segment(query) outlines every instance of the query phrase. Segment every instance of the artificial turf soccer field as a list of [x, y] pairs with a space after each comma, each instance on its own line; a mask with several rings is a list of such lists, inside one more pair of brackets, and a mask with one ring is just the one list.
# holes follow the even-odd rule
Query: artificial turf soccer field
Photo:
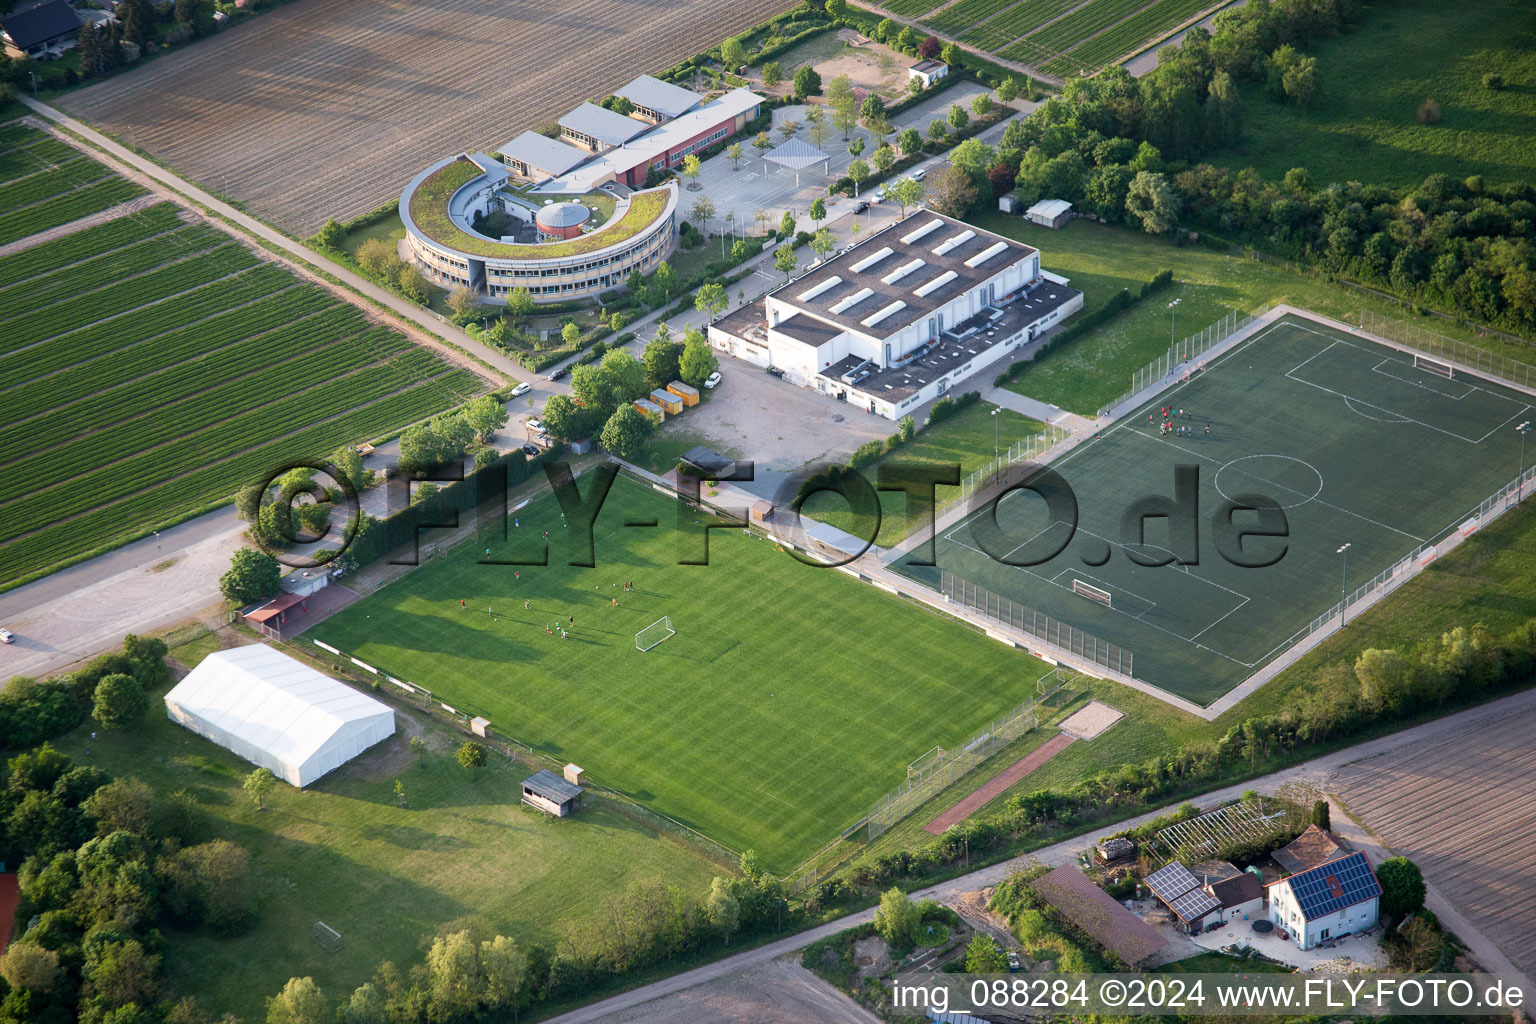
[[[1453, 380], [1414, 366], [1411, 355], [1302, 317], [1285, 316], [1050, 466], [1070, 484], [1078, 503], [1078, 529], [1060, 553], [1031, 567], [1007, 565], [983, 552], [975, 512], [940, 534], [934, 568], [903, 565], [900, 570], [932, 586], [943, 569], [1133, 652], [1135, 677], [1206, 706], [1283, 650], [1291, 638], [1340, 599], [1345, 563], [1336, 551], [1346, 543], [1349, 590], [1462, 524], [1486, 497], [1518, 475], [1520, 440], [1514, 426], [1532, 415], [1532, 396], [1456, 371]], [[1121, 518], [1133, 501], [1146, 495], [1173, 496], [1176, 464], [1199, 469], [1199, 563], [1150, 568], [1128, 558]], [[1245, 493], [1267, 495], [1283, 507], [1290, 534], [1283, 557], [1270, 568], [1240, 568], [1217, 554], [1209, 519], [1225, 499]], [[1069, 537], [1069, 528], [1049, 521], [1042, 498], [1020, 491], [998, 503], [997, 524], [1020, 543], [1005, 555], [1011, 561], [1043, 558]], [[1143, 556], [1166, 557], [1170, 540], [1167, 519], [1148, 519]], [[1157, 425], [1165, 405], [1188, 411], [1193, 436], [1162, 436]], [[1108, 608], [1074, 591], [1074, 579], [1111, 594]], [[1100, 566], [1086, 564], [1106, 552], [1111, 559]]]
[[[444, 701], [485, 714], [500, 731], [585, 768], [596, 779], [737, 849], [757, 849], [766, 869], [784, 874], [858, 819], [876, 798], [905, 779], [905, 765], [935, 745], [962, 744], [993, 718], [1033, 695], [1045, 663], [840, 573], [802, 565], [767, 539], [735, 530], [710, 530], [710, 565], [679, 566], [676, 501], [622, 477], [616, 480], [594, 526], [596, 568], [570, 568], [557, 503], [548, 493], [520, 511], [508, 542], [492, 544], [492, 559], [507, 559], [550, 536], [549, 567], [480, 564], [487, 541], [467, 540], [307, 633], [400, 678], [428, 687]], [[649, 652], [636, 651], [634, 633], [667, 615], [678, 633]], [[571, 631], [570, 640], [545, 632], [556, 620]], [[651, 519], [658, 528], [625, 527], [626, 522]]]

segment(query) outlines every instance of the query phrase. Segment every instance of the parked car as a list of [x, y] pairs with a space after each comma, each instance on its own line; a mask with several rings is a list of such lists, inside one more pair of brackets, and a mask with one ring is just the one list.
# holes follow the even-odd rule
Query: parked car
[[869, 202], [865, 201], [860, 201], [855, 206], [853, 212], [856, 214], [867, 212], [870, 208]]
[[547, 376], [548, 381], [557, 381], [562, 379], [569, 374], [569, 367], [560, 367]]
[[526, 422], [526, 429], [531, 433], [538, 433], [542, 434], [544, 431], [544, 426], [540, 420], [536, 418], [529, 418]]
[[719, 385], [722, 379], [721, 373], [717, 371], [710, 374], [704, 382], [703, 386], [708, 389], [713, 389]]
[[14, 635], [8, 630], [0, 628], [0, 643], [9, 644], [14, 643], [15, 639]]
[[1009, 973], [1017, 973], [1021, 971], [1022, 967], [1021, 960], [1017, 951], [1013, 950], [1008, 950], [1006, 954]]
[[524, 444], [521, 449], [525, 455], [531, 458], [539, 455], [541, 451], [538, 447], [530, 443], [531, 444]]
[[767, 372], [772, 375], [781, 378], [783, 377], [785, 371], [781, 368], [773, 366], [767, 367]]
[[913, 172], [910, 176], [913, 180], [919, 181], [919, 182], [923, 180], [927, 172], [926, 168]]
[[512, 397], [519, 397], [528, 393], [532, 390], [532, 383], [524, 381], [515, 386], [511, 393]]

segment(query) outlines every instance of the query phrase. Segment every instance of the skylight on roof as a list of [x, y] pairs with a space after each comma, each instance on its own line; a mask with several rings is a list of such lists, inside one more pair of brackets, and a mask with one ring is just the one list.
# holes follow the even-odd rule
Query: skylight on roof
[[807, 302], [842, 283], [842, 278], [835, 275], [798, 294], [797, 298], [803, 302]]
[[988, 248], [966, 260], [965, 265], [973, 268], [979, 266], [994, 257], [1008, 248], [1007, 243], [1003, 241], [998, 241]]
[[875, 293], [869, 288], [864, 288], [859, 291], [841, 300], [830, 308], [831, 313], [840, 314], [862, 302]]
[[882, 278], [882, 282], [887, 285], [892, 284], [909, 275], [926, 264], [925, 260], [920, 258], [910, 261], [894, 270], [889, 274]]
[[902, 241], [907, 244], [912, 244], [943, 226], [943, 219], [935, 218], [902, 237]]
[[937, 255], [944, 255], [976, 236], [976, 232], [969, 229], [946, 240], [933, 250]]
[[926, 297], [957, 278], [958, 274], [954, 271], [947, 271], [913, 291], [917, 297]]
[[896, 300], [860, 322], [868, 327], [874, 327], [906, 307], [906, 303], [901, 300]]
[[888, 246], [882, 248], [874, 253], [857, 262], [852, 265], [851, 269], [857, 272], [861, 272], [873, 266], [891, 255], [894, 250]]

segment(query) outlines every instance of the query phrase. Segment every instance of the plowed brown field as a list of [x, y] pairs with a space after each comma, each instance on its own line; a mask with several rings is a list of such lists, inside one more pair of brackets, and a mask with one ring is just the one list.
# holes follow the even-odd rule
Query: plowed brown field
[[640, 73], [654, 73], [792, 6], [791, 0], [517, 0], [300, 0], [220, 35], [64, 98], [60, 106], [146, 151], [203, 185], [246, 203], [250, 211], [296, 233], [310, 235], [329, 217], [347, 219], [385, 203], [423, 166], [437, 157], [468, 149], [494, 148], [527, 128], [543, 127], [585, 98], [599, 98]]

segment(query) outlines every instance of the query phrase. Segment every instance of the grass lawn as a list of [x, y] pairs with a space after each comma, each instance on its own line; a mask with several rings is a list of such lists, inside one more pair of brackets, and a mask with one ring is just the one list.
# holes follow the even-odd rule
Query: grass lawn
[[[652, 438], [643, 455], [635, 461], [637, 465], [661, 476], [676, 467], [681, 456], [692, 448], [703, 445], [731, 459], [740, 459], [745, 457], [740, 449], [722, 444], [716, 440], [689, 429], [686, 416], [680, 419], [671, 417]], [[712, 398], [712, 392], [701, 389], [700, 408]]]
[[[656, 832], [637, 812], [598, 798], [571, 819], [555, 822], [519, 806], [517, 784], [528, 770], [496, 762], [473, 777], [451, 757], [460, 735], [414, 713], [397, 712], [397, 735], [303, 792], [280, 784], [263, 812], [240, 789], [250, 764], [153, 712], [142, 729], [123, 734], [103, 731], [92, 741], [88, 725], [55, 743], [70, 756], [115, 774], [136, 776], [160, 793], [188, 792], [206, 817], [206, 839], [227, 838], [250, 850], [260, 919], [252, 932], [230, 939], [169, 929], [164, 964], [173, 991], [196, 992], [206, 1007], [254, 1021], [264, 1019], [263, 1001], [293, 976], [312, 976], [333, 1000], [365, 981], [380, 961], [417, 962], [421, 938], [449, 921], [472, 917], [523, 942], [558, 943], [566, 926], [597, 927], [605, 917], [603, 896], [642, 883], [676, 884], [689, 893], [702, 894], [719, 869], [693, 845]], [[309, 939], [316, 919], [343, 932], [344, 949], [330, 954]], [[193, 664], [213, 645], [207, 632], [172, 650], [173, 657]], [[423, 730], [430, 749], [418, 767], [408, 749], [406, 733]], [[408, 807], [399, 808], [392, 793], [396, 778], [404, 784]]]
[[[990, 462], [998, 449], [1006, 452], [1014, 443], [1041, 432], [1045, 425], [1021, 414], [980, 401], [936, 425], [917, 432], [911, 441], [862, 471], [873, 484], [883, 462], [959, 465], [961, 479]], [[864, 538], [870, 536], [872, 526], [867, 517], [856, 514], [841, 496], [826, 491], [809, 497], [801, 513]], [[914, 526], [908, 514], [906, 496], [903, 492], [880, 491], [881, 517], [876, 542], [886, 547], [906, 538]], [[940, 487], [936, 493], [940, 506], [960, 493], [957, 487]]]
[[[1445, 173], [1456, 179], [1481, 174], [1489, 184], [1536, 178], [1536, 26], [1528, 0], [1483, 0], [1468, 4], [1446, 4], [1428, 0], [1406, 0], [1373, 6], [1354, 32], [1303, 47], [1319, 64], [1324, 98], [1318, 109], [1305, 110], [1272, 101], [1258, 86], [1244, 90], [1246, 127], [1240, 145], [1207, 159], [1237, 169], [1253, 165], [1269, 180], [1278, 180], [1290, 167], [1305, 166], [1316, 184], [1353, 180], [1394, 185], [1416, 184], [1431, 173]], [[1420, 124], [1415, 117], [1420, 102], [1432, 97], [1440, 104], [1441, 118], [1437, 124]], [[1507, 84], [1501, 92], [1487, 89], [1480, 82], [1486, 73], [1502, 74]]]
[[1294, 973], [1293, 969], [1285, 965], [1272, 963], [1264, 960], [1239, 958], [1218, 952], [1207, 952], [1155, 968], [1156, 972], [1178, 974], [1234, 974], [1243, 975], [1255, 973]]
[[[596, 779], [737, 849], [755, 848], [767, 870], [783, 874], [859, 818], [873, 800], [902, 780], [906, 763], [934, 745], [954, 745], [1031, 691], [1045, 664], [838, 573], [803, 565], [760, 537], [714, 530], [708, 566], [678, 566], [685, 545], [698, 552], [688, 512], [678, 530], [678, 503], [628, 479], [616, 481], [594, 526], [596, 569], [569, 568], [568, 536], [551, 496], [522, 509], [512, 542], [493, 544], [493, 558], [532, 554], [546, 528], [553, 540], [549, 567], [482, 565], [480, 542], [465, 543], [335, 616], [313, 631], [314, 636], [403, 679], [427, 686], [461, 710], [476, 709], [517, 739], [586, 768]], [[634, 633], [668, 615], [678, 634], [646, 654], [635, 650]], [[568, 626], [575, 616], [570, 640], [545, 632], [554, 621]], [[661, 529], [626, 528], [650, 520]], [[616, 586], [632, 579], [634, 592]]]
[[[1019, 392], [1087, 416], [1128, 391], [1132, 371], [1153, 361], [1168, 350], [1170, 325], [1167, 302], [1179, 297], [1175, 332], [1180, 339], [1199, 332], [1231, 308], [1246, 313], [1282, 301], [1332, 318], [1357, 322], [1361, 308], [1399, 319], [1412, 318], [1402, 308], [1381, 298], [1278, 266], [1192, 245], [1183, 246], [1130, 229], [1077, 218], [1058, 231], [1029, 224], [1019, 217], [991, 211], [972, 218], [979, 226], [1041, 249], [1043, 266], [1070, 279], [1071, 286], [1084, 292], [1085, 310], [1096, 309], [1122, 288], [1135, 289], [1164, 269], [1172, 268], [1177, 284], [1046, 358], [1039, 371], [1028, 370], [1008, 385]], [[1464, 340], [1521, 361], [1536, 362], [1536, 349], [1495, 338], [1482, 338], [1439, 317], [1414, 320], [1427, 330]]]

